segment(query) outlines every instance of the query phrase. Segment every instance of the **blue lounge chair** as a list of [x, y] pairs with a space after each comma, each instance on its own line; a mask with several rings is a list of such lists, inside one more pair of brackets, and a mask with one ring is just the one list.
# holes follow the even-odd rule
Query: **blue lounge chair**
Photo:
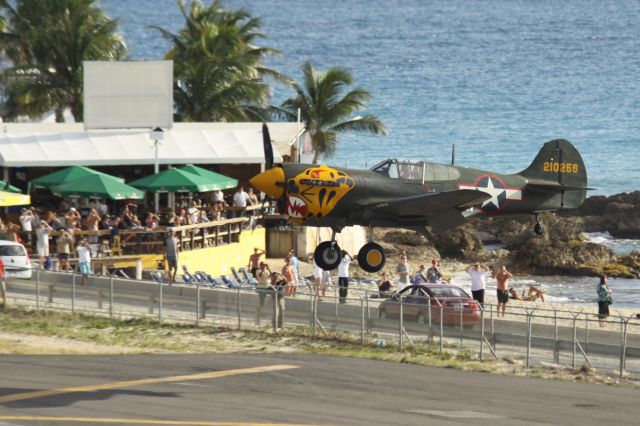
[[238, 285], [236, 284], [232, 281], [225, 275], [221, 275], [220, 277], [225, 286], [226, 286], [229, 288], [238, 288]]
[[249, 273], [245, 267], [243, 267], [239, 269], [239, 271], [242, 277], [242, 283], [245, 284], [255, 285], [257, 284], [257, 280]]
[[201, 284], [205, 284], [208, 282], [206, 277], [205, 277], [204, 273], [198, 271], [193, 274], [193, 276], [196, 282]]
[[231, 267], [230, 269], [232, 274], [232, 276], [236, 283], [240, 284], [241, 286], [244, 282], [240, 275], [235, 267]]
[[194, 283], [195, 279], [188, 271], [186, 265], [182, 265], [183, 271], [182, 277], [184, 282], [188, 284]]

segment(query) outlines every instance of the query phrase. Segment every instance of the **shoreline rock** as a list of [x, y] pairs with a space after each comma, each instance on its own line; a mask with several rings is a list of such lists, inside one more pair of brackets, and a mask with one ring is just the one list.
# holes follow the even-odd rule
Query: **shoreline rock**
[[[441, 234], [428, 233], [420, 234], [414, 231], [391, 229], [375, 229], [375, 240], [385, 248], [388, 260], [384, 270], [393, 274], [401, 254], [407, 254], [416, 269], [421, 263], [430, 266], [432, 258], [442, 258], [448, 265], [458, 263], [465, 265], [477, 261], [496, 266], [506, 264], [513, 273], [528, 275], [596, 276], [603, 273], [613, 277], [626, 278], [640, 278], [640, 253], [635, 252], [625, 256], [618, 256], [605, 246], [584, 239], [584, 232], [608, 232], [616, 238], [640, 239], [640, 190], [632, 193], [617, 194], [609, 197], [597, 196], [588, 198], [580, 209], [558, 213], [540, 213], [539, 218], [545, 229], [543, 236], [534, 235], [532, 228], [535, 222], [531, 215], [500, 216], [473, 219], [461, 226]], [[381, 274], [369, 274], [359, 271], [360, 278], [378, 279]], [[485, 244], [496, 244], [499, 248], [489, 251], [485, 249]]]

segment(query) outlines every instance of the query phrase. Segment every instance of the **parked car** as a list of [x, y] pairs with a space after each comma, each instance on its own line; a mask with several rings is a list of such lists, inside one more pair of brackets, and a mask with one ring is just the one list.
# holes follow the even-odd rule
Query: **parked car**
[[432, 325], [439, 325], [441, 313], [443, 325], [450, 326], [459, 326], [462, 320], [463, 326], [472, 326], [479, 323], [481, 318], [480, 305], [458, 286], [443, 284], [421, 284], [408, 286], [384, 301], [379, 306], [379, 319], [399, 319], [401, 302], [402, 304], [403, 320], [427, 324], [430, 311]]
[[21, 244], [16, 242], [5, 240], [0, 240], [0, 258], [4, 264], [5, 272], [5, 276], [8, 278], [12, 278], [31, 279], [32, 275], [32, 265], [25, 247]]

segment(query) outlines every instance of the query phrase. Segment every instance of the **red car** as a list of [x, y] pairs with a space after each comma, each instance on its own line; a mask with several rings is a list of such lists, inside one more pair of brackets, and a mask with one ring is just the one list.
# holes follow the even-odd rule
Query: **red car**
[[415, 321], [419, 323], [427, 324], [429, 315], [429, 302], [431, 305], [431, 318], [433, 327], [440, 324], [441, 307], [442, 307], [443, 325], [450, 326], [459, 326], [462, 318], [463, 326], [472, 326], [479, 323], [481, 318], [480, 305], [462, 289], [454, 285], [432, 284], [420, 284], [416, 285], [409, 285], [393, 296], [383, 301], [379, 307], [379, 319], [398, 319], [400, 315], [400, 304], [401, 300], [404, 321]]

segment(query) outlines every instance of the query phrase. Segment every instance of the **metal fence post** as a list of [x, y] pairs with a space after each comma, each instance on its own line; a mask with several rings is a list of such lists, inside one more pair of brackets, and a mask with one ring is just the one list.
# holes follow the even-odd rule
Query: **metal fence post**
[[200, 309], [201, 305], [200, 298], [200, 283], [199, 280], [196, 284], [196, 325], [199, 326], [200, 318]]
[[366, 298], [366, 311], [367, 329], [367, 333], [370, 337], [371, 332], [372, 324], [369, 302], [370, 297], [367, 291]]
[[97, 309], [102, 310], [103, 308], [103, 290], [104, 289], [100, 288], [97, 293]]
[[361, 345], [364, 345], [365, 339], [365, 320], [364, 299], [361, 298]]
[[163, 294], [162, 281], [158, 279], [159, 291], [159, 306], [158, 317], [159, 321], [162, 321], [163, 313]]
[[238, 286], [237, 291], [237, 327], [239, 331], [241, 328], [241, 306], [240, 293], [240, 289]]
[[495, 351], [496, 346], [495, 335], [494, 319], [492, 305], [489, 305], [490, 309], [490, 325], [491, 339], [491, 343]]
[[313, 317], [312, 330], [312, 334], [314, 338], [316, 337], [317, 329], [317, 321], [318, 323], [317, 314], [317, 310], [318, 300], [319, 296], [314, 295], [313, 298]]
[[429, 330], [428, 341], [433, 344], [433, 340], [432, 319], [432, 313], [431, 298], [429, 295], [428, 300], [428, 324]]
[[403, 321], [403, 298], [401, 295], [400, 300], [400, 305], [399, 326], [399, 346], [400, 350], [403, 350], [404, 339], [403, 338], [403, 330], [404, 326]]
[[553, 358], [555, 363], [559, 363], [560, 352], [560, 348], [558, 338], [558, 328], [557, 313], [557, 309], [554, 309], [554, 358]]
[[40, 303], [40, 296], [39, 298], [40, 293], [39, 288], [40, 290], [40, 269], [37, 269], [36, 272], [36, 311], [39, 311]]
[[459, 328], [460, 335], [460, 341], [459, 348], [462, 349], [463, 347], [463, 331], [464, 327], [463, 312], [463, 307], [461, 304], [460, 317], [460, 330]]
[[314, 291], [310, 291], [309, 296], [309, 326], [313, 328], [315, 319], [314, 312], [314, 298], [315, 296]]
[[338, 328], [338, 289], [339, 288], [335, 287], [334, 292], [335, 313], [335, 317], [334, 326], [335, 331], [337, 332]]
[[483, 357], [484, 337], [484, 310], [481, 306], [480, 311], [481, 318], [480, 327], [480, 350], [479, 355], [480, 361], [483, 361]]
[[275, 291], [274, 289], [274, 294], [273, 315], [272, 323], [273, 327], [273, 331], [277, 334], [278, 330], [278, 323], [277, 325], [278, 318], [278, 314], [279, 292], [277, 288]]
[[440, 328], [439, 326], [440, 332], [440, 340], [439, 338], [440, 353], [443, 353], [443, 307], [441, 304], [440, 309]]
[[621, 344], [620, 361], [619, 374], [621, 378], [624, 374], [626, 359], [626, 351], [627, 335], [626, 337], [627, 331], [627, 325], [628, 321], [626, 321], [621, 318]]
[[576, 317], [574, 314], [573, 319], [573, 341], [572, 362], [572, 368], [576, 369], [576, 352], [577, 334], [576, 321]]
[[72, 313], [75, 313], [75, 302], [76, 282], [76, 276], [74, 272], [72, 272], [72, 284], [71, 303], [71, 307]]
[[109, 283], [110, 287], [109, 295], [110, 299], [109, 310], [109, 317], [112, 318], [113, 316], [113, 309], [114, 295], [113, 276], [112, 274], [110, 277]]
[[588, 356], [589, 350], [589, 320], [588, 315], [589, 314], [585, 313], [585, 352]]
[[531, 348], [532, 326], [532, 313], [527, 311], [527, 338], [526, 359], [526, 369], [530, 368], [530, 356]]

